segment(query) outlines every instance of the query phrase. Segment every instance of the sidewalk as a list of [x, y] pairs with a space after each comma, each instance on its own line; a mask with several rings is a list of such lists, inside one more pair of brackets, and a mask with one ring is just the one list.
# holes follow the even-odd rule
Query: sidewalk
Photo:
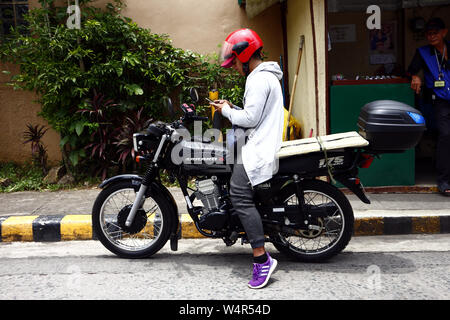
[[[96, 197], [101, 189], [94, 188], [85, 190], [49, 192], [28, 192], [0, 193], [0, 241], [6, 242], [15, 241], [50, 241], [73, 240], [88, 240], [93, 239], [90, 214]], [[355, 195], [346, 193], [353, 207], [355, 218], [354, 236], [373, 235], [410, 234], [431, 233], [450, 233], [450, 197], [445, 197], [436, 193], [367, 193], [372, 203], [369, 205], [362, 203]], [[179, 188], [168, 188], [177, 202], [179, 212], [182, 216], [182, 238], [197, 238], [201, 237], [187, 213], [186, 204]]]

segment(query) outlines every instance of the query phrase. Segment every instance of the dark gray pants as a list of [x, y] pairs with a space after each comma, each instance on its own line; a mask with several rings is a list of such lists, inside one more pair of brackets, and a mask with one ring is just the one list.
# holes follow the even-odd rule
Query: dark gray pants
[[436, 166], [438, 174], [437, 184], [441, 186], [447, 184], [450, 188], [450, 101], [443, 100], [441, 99], [437, 99], [434, 104], [434, 106], [436, 121], [439, 133], [437, 144], [436, 155]]
[[253, 199], [254, 193], [248, 177], [242, 164], [235, 164], [234, 166], [230, 184], [230, 198], [234, 208], [240, 219], [252, 248], [256, 248], [264, 246], [264, 238], [265, 240], [261, 217], [255, 206]]

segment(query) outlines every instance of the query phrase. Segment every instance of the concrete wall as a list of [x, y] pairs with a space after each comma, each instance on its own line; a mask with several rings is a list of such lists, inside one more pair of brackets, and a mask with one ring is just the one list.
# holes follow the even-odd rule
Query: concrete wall
[[139, 0], [129, 0], [123, 14], [132, 18], [142, 27], [151, 29], [152, 32], [170, 34], [174, 46], [205, 54], [219, 52], [218, 45], [222, 44], [228, 34], [236, 29], [246, 27], [254, 29], [261, 37], [264, 43], [265, 50], [269, 55], [269, 59], [278, 61], [282, 47], [281, 34], [280, 11], [279, 5], [273, 6], [251, 20], [247, 18], [245, 10], [238, 5], [237, 0], [161, 0], [157, 1]]
[[[28, 159], [31, 159], [31, 144], [23, 144], [23, 132], [27, 129], [26, 125], [29, 123], [33, 125], [43, 125], [49, 127], [47, 122], [36, 114], [40, 111], [40, 105], [34, 102], [37, 98], [36, 93], [19, 90], [15, 90], [5, 84], [10, 80], [10, 75], [0, 73], [0, 125], [1, 129], [0, 140], [0, 161], [8, 161], [23, 162]], [[43, 142], [47, 149], [50, 162], [55, 163], [61, 159], [61, 154], [59, 148], [59, 134], [53, 130], [50, 130], [44, 135]], [[6, 70], [11, 72], [11, 75], [19, 72], [18, 66], [10, 64], [0, 64], [0, 71]], [[38, 0], [29, 0], [30, 7], [37, 6]]]
[[[314, 53], [313, 30], [311, 20], [310, 0], [297, 0], [295, 1], [288, 1], [287, 18], [287, 24], [289, 71], [290, 92], [292, 93], [292, 86], [295, 76], [300, 36], [304, 35], [305, 39], [300, 70], [295, 94], [292, 114], [298, 119], [302, 127], [302, 137], [308, 137], [311, 129], [313, 129], [313, 136], [326, 134], [326, 64], [325, 17], [325, 0], [313, 0], [314, 20], [316, 42], [316, 63], [314, 60]], [[318, 112], [316, 112], [316, 103], [318, 103]], [[318, 116], [318, 124], [316, 120]]]
[[[243, 8], [239, 7], [237, 0], [129, 0], [125, 2], [127, 6], [123, 11], [123, 15], [131, 18], [142, 27], [151, 29], [152, 32], [168, 34], [173, 41], [174, 46], [204, 54], [219, 52], [218, 45], [222, 43], [228, 34], [236, 29], [244, 27], [250, 27], [260, 34], [265, 44], [265, 51], [268, 55], [269, 60], [279, 61], [279, 57], [282, 52], [281, 26], [279, 5], [275, 5], [253, 19], [248, 19]], [[0, 161], [22, 161], [31, 157], [29, 145], [23, 145], [22, 132], [26, 130], [27, 123], [48, 125], [45, 120], [37, 116], [40, 106], [32, 101], [37, 98], [34, 93], [13, 90], [5, 85], [10, 77], [0, 73], [0, 123], [2, 127], [0, 138]], [[44, 137], [43, 141], [48, 150], [49, 160], [55, 163], [61, 159], [59, 147], [59, 136], [54, 130], [49, 130]], [[0, 70], [18, 71], [17, 66], [7, 65], [0, 65]], [[109, 0], [98, 0], [94, 4], [102, 8]], [[29, 0], [30, 6], [38, 6], [38, 0]], [[65, 5], [68, 1], [59, 1]]]
[[[27, 124], [38, 125], [43, 125], [49, 128], [48, 123], [36, 114], [40, 111], [40, 105], [32, 101], [38, 98], [33, 92], [19, 90], [15, 91], [11, 88], [5, 86], [3, 79], [0, 79], [0, 124], [1, 128], [0, 141], [0, 161], [6, 161], [23, 162], [28, 159], [31, 159], [31, 144], [23, 144], [23, 132], [27, 130]], [[58, 162], [61, 158], [61, 154], [59, 148], [59, 134], [53, 130], [48, 130], [42, 140], [47, 149], [49, 161], [52, 163]], [[12, 69], [12, 67], [1, 66], [3, 70]]]

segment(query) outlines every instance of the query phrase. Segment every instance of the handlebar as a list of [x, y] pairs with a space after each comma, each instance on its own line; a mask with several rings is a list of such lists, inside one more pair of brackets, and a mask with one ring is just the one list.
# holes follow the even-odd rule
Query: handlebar
[[194, 120], [206, 121], [210, 119], [208, 117], [198, 116], [195, 116], [191, 117], [188, 119], [192, 120], [196, 121]]
[[181, 118], [180, 119], [173, 122], [172, 125], [175, 128], [177, 128], [184, 123], [188, 123], [192, 121], [206, 121], [210, 119], [208, 117], [198, 116], [185, 116]]
[[189, 105], [185, 103], [181, 104], [181, 108], [184, 114], [180, 119], [172, 123], [172, 125], [176, 128], [177, 128], [184, 123], [189, 123], [195, 121], [206, 121], [210, 119], [207, 117], [201, 116], [197, 116], [196, 113], [195, 109], [196, 109], [194, 105]]

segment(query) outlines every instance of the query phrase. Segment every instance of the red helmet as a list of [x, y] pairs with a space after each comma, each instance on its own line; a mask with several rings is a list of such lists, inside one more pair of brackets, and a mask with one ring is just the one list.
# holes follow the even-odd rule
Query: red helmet
[[227, 37], [223, 45], [221, 57], [223, 62], [221, 65], [222, 67], [227, 68], [231, 67], [234, 59], [236, 57], [243, 63], [247, 63], [255, 52], [259, 49], [263, 47], [263, 43], [257, 33], [250, 29], [244, 28], [246, 29], [240, 29], [233, 32]]

